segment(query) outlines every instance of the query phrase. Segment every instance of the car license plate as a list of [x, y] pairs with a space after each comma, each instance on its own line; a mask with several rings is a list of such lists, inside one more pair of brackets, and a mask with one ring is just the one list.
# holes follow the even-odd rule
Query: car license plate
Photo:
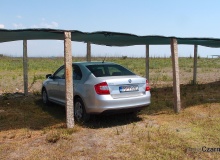
[[130, 86], [120, 86], [119, 89], [120, 92], [128, 92], [137, 91], [140, 89], [138, 88], [140, 87], [136, 86], [131, 85], [133, 86], [128, 85]]

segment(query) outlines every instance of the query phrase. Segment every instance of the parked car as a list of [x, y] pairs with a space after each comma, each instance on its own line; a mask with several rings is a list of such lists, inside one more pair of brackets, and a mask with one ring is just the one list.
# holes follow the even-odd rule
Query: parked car
[[[73, 84], [74, 94], [74, 112], [75, 120], [79, 122], [83, 122], [88, 120], [90, 114], [112, 113], [127, 112], [136, 112], [140, 110], [144, 107], [150, 104], [150, 96], [151, 98], [149, 83], [148, 85], [148, 80], [135, 74], [122, 66], [114, 63], [108, 62], [76, 62], [72, 64], [73, 68], [73, 78], [74, 86]], [[65, 106], [65, 69], [63, 64], [54, 74], [49, 74], [45, 77], [48, 78], [43, 82], [42, 89], [42, 95], [43, 103], [48, 104], [52, 102]]]

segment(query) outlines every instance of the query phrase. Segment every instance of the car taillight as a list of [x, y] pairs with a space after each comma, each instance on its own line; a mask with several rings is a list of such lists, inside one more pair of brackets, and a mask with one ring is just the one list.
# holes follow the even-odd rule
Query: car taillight
[[97, 94], [102, 95], [110, 94], [109, 87], [108, 89], [108, 84], [105, 82], [101, 82], [103, 83], [96, 84], [94, 87]]
[[150, 88], [148, 80], [146, 80], [146, 87], [145, 91], [150, 91]]

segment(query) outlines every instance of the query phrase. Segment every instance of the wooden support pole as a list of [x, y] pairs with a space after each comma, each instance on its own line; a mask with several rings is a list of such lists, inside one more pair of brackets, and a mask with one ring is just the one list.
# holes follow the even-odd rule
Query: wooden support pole
[[27, 50], [27, 40], [23, 40], [23, 73], [24, 87], [24, 95], [27, 96], [28, 96], [28, 65]]
[[180, 92], [180, 87], [179, 76], [179, 72], [178, 55], [178, 51], [177, 42], [176, 38], [171, 38], [171, 50], [172, 60], [173, 76], [173, 85], [174, 101], [174, 111], [177, 113], [179, 113], [181, 109], [181, 105]]
[[149, 45], [146, 45], [146, 63], [145, 61], [146, 67], [146, 78], [149, 82]]
[[91, 43], [89, 42], [87, 42], [87, 53], [86, 57], [88, 62], [91, 62]]
[[64, 52], [65, 70], [65, 80], [66, 98], [66, 112], [67, 128], [73, 128], [74, 126], [74, 108], [73, 103], [74, 105], [73, 92], [73, 86], [72, 69], [72, 60], [71, 43], [71, 32], [64, 32]]
[[194, 61], [193, 74], [193, 83], [195, 86], [197, 79], [197, 56], [198, 46], [196, 45], [194, 45]]

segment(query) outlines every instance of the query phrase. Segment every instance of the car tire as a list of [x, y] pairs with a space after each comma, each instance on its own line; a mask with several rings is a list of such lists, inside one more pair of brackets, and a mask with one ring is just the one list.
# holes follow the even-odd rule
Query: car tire
[[45, 88], [43, 88], [42, 93], [42, 99], [44, 104], [46, 105], [50, 105], [50, 101], [49, 101], [47, 92]]
[[88, 121], [90, 117], [90, 115], [86, 113], [85, 107], [83, 102], [82, 99], [78, 98], [76, 98], [74, 102], [74, 117], [76, 121], [76, 122], [80, 123], [84, 123]]

